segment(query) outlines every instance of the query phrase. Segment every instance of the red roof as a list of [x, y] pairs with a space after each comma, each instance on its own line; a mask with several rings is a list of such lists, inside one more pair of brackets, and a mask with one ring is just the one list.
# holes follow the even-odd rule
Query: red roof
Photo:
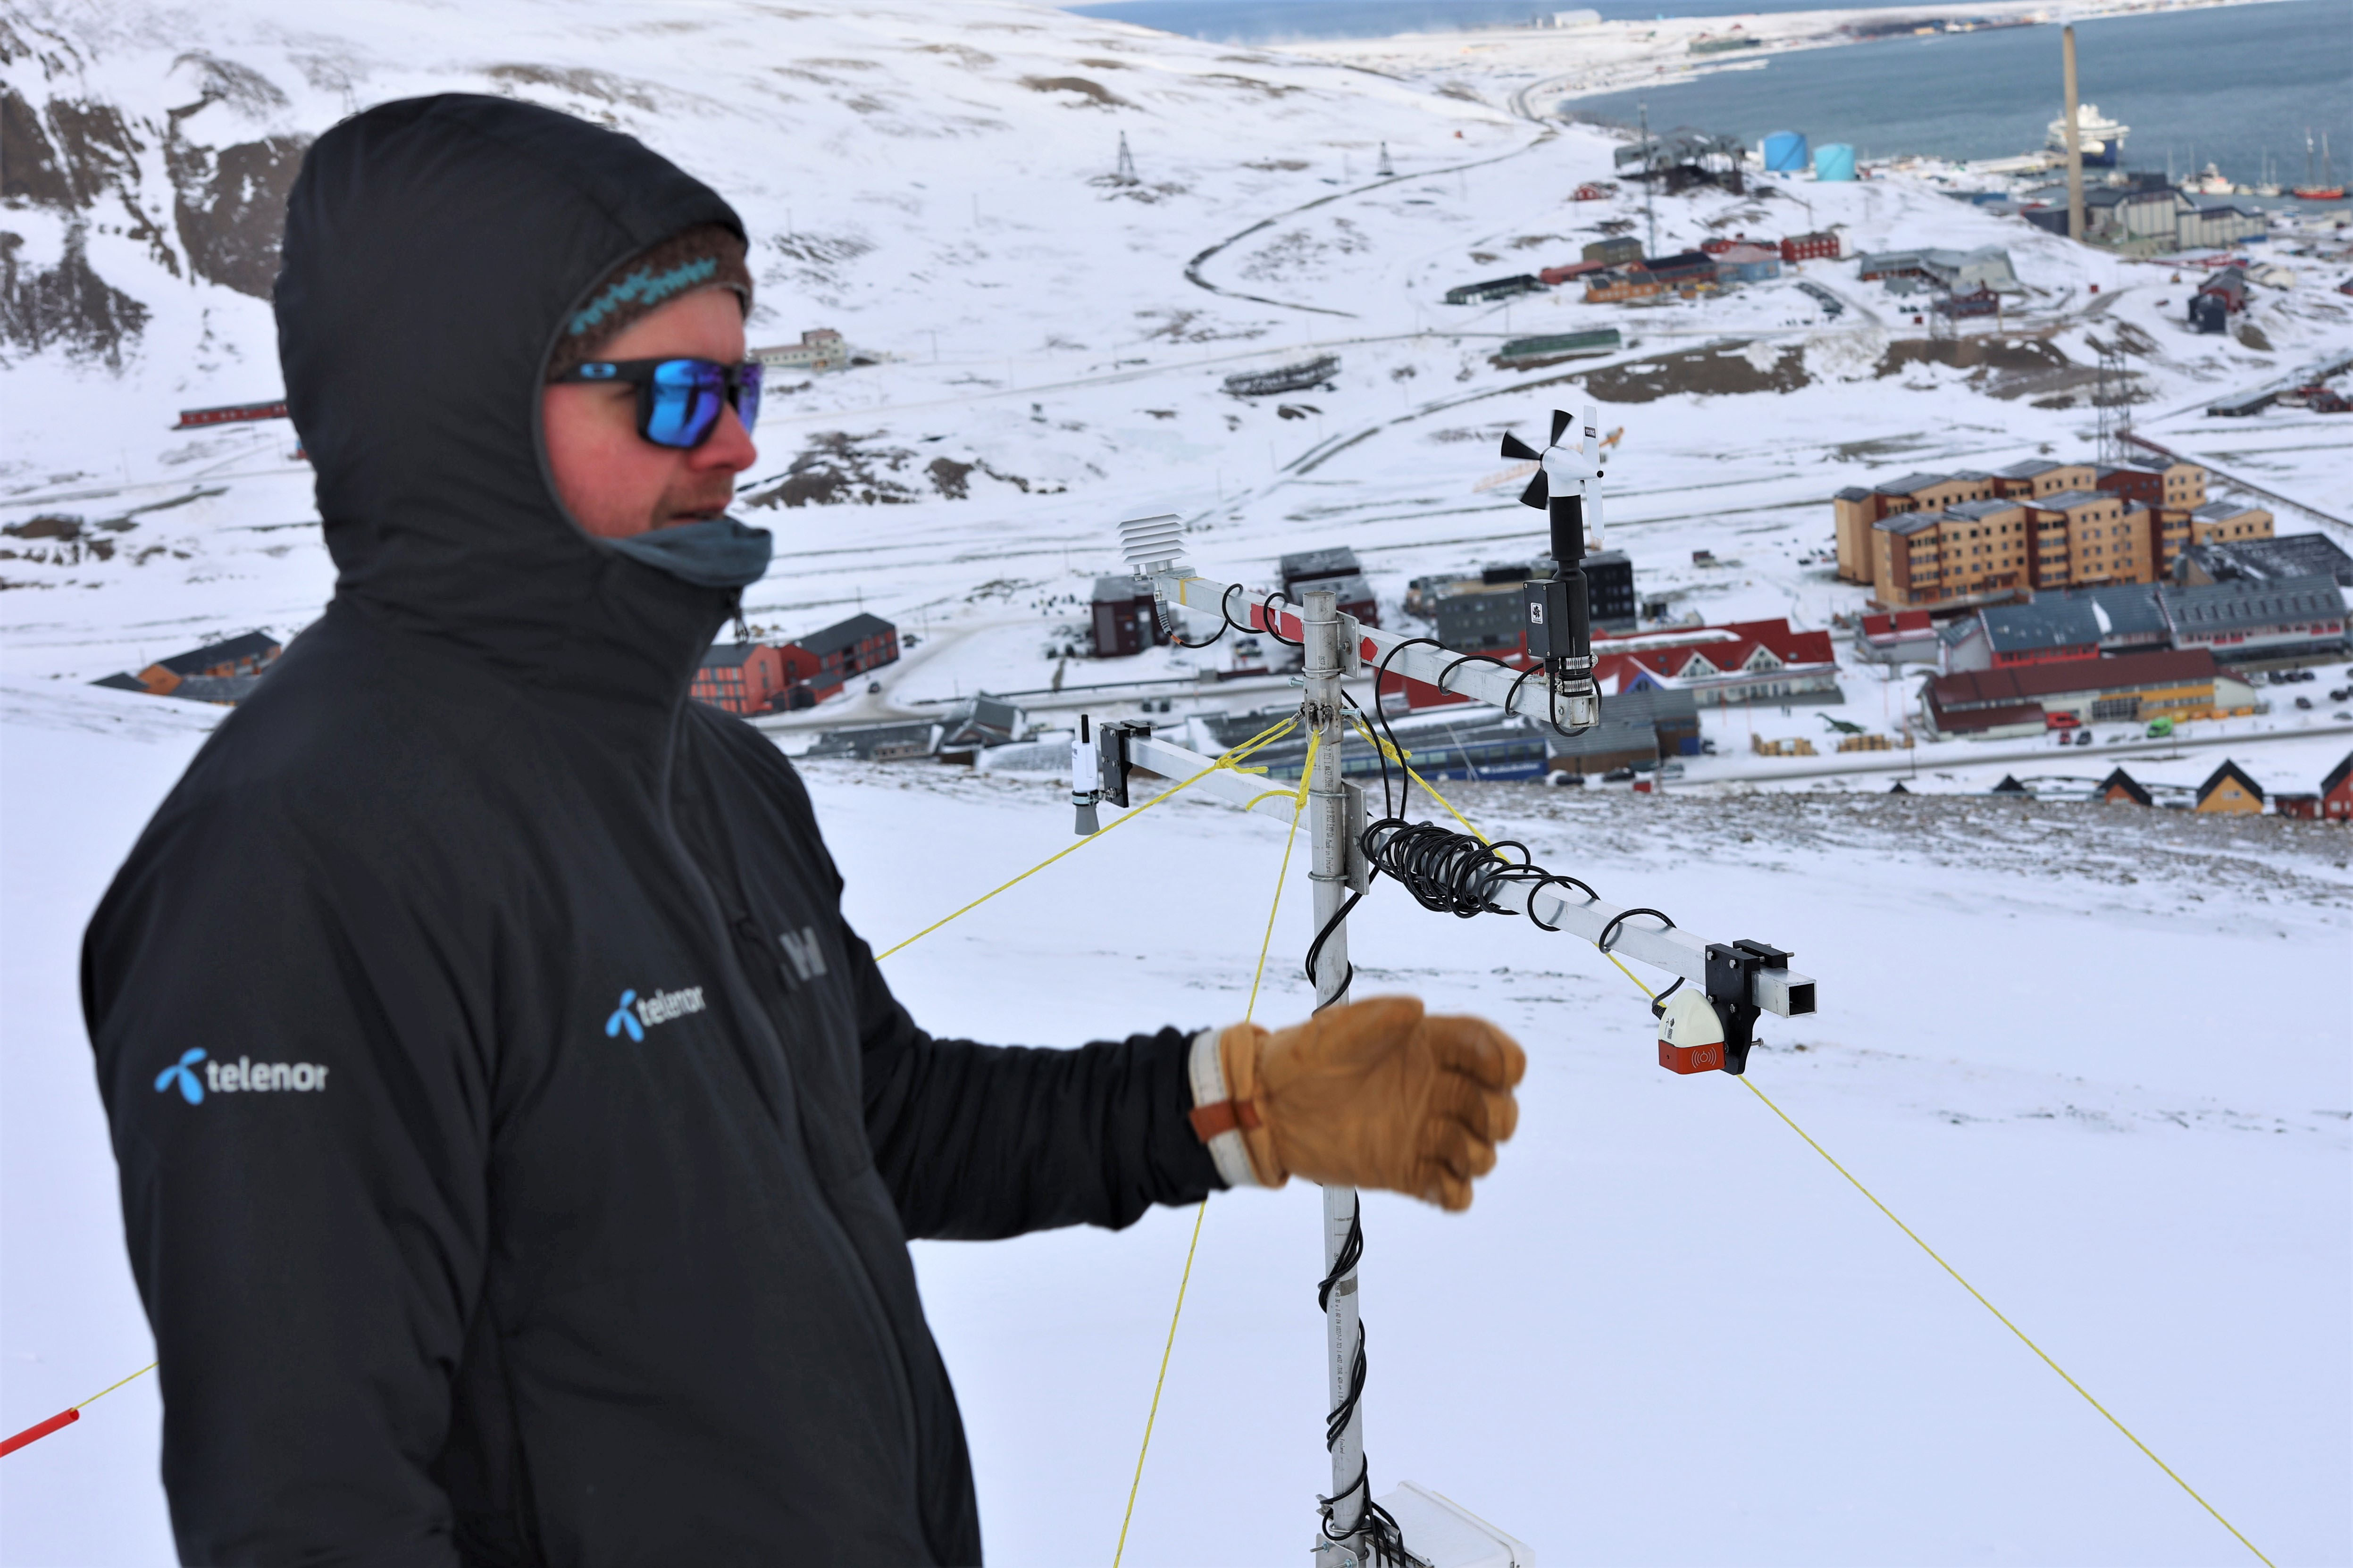
[[1939, 710], [1936, 717], [1936, 729], [1946, 732], [1964, 732], [2020, 724], [2042, 724], [2046, 717], [2044, 709], [2038, 702], [1969, 710], [1955, 713]]
[[1937, 677], [1930, 685], [1931, 700], [1940, 711], [2031, 702], [2061, 694], [2212, 680], [2217, 669], [2211, 651], [2195, 649], [2018, 665]]
[[[1744, 672], [1761, 647], [1782, 667], [1834, 664], [1836, 655], [1828, 631], [1794, 632], [1784, 619], [1767, 620], [1690, 628], [1668, 640], [1660, 634], [1632, 634], [1621, 638], [1594, 637], [1595, 677], [1606, 689], [1621, 690], [1641, 675], [1647, 674], [1656, 681], [1704, 680]], [[1647, 646], [1613, 651], [1610, 643], [1633, 640], [1636, 636]]]
[[1866, 638], [1895, 638], [1929, 634], [1933, 628], [1930, 615], [1926, 610], [1904, 610], [1891, 614], [1866, 614], [1862, 622]]

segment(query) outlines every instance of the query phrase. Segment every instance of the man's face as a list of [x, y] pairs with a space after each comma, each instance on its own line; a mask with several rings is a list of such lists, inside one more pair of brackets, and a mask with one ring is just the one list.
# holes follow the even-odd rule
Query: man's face
[[[591, 535], [616, 539], [720, 516], [733, 500], [735, 476], [757, 460], [754, 442], [732, 406], [724, 408], [709, 438], [692, 449], [676, 449], [646, 440], [637, 432], [635, 388], [627, 384], [561, 384], [543, 388], [543, 420], [547, 450], [559, 498], [573, 518]], [[598, 360], [698, 358], [732, 365], [744, 360], [746, 352], [741, 305], [732, 289], [706, 289], [671, 301], [629, 325], [599, 350]]]

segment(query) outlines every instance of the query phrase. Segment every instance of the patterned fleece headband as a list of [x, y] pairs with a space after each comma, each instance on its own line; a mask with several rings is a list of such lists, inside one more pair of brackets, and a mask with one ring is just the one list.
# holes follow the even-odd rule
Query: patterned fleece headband
[[744, 263], [745, 244], [730, 230], [716, 225], [702, 225], [681, 232], [617, 267], [566, 322], [545, 374], [551, 381], [592, 358], [627, 326], [677, 298], [714, 286], [733, 289], [748, 312], [754, 285]]

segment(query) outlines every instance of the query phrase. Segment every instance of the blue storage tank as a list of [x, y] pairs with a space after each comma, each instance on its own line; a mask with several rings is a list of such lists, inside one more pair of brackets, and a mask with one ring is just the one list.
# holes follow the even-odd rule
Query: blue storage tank
[[1822, 181], [1852, 181], [1856, 179], [1856, 164], [1854, 150], [1851, 144], [1832, 143], [1824, 145], [1814, 152], [1813, 163], [1817, 179]]
[[1808, 138], [1803, 132], [1778, 132], [1767, 135], [1763, 143], [1764, 168], [1768, 172], [1803, 173], [1810, 161]]

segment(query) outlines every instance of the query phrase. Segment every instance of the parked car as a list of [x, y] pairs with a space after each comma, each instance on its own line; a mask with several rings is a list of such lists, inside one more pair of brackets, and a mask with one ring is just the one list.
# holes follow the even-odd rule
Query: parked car
[[2301, 710], [2310, 710], [2313, 705], [2309, 698], [2299, 695], [2295, 700], [2295, 707]]
[[1635, 777], [1633, 770], [1630, 767], [1622, 767], [1607, 772], [1603, 776], [1603, 783], [1623, 783], [1630, 782]]
[[2147, 725], [2147, 738], [2162, 738], [2172, 734], [2175, 727], [2175, 721], [2169, 716], [2161, 716], [2153, 720]]
[[2335, 689], [2328, 693], [2330, 700], [2334, 701], [2342, 702], [2353, 698], [2353, 687]]
[[2079, 731], [2075, 736], [2073, 743], [2077, 746], [2087, 746], [2092, 743], [2094, 737], [2094, 732], [2088, 729]]
[[2046, 713], [2046, 729], [2052, 731], [2067, 731], [2076, 729], [2083, 722], [2075, 714], [2063, 711]]

